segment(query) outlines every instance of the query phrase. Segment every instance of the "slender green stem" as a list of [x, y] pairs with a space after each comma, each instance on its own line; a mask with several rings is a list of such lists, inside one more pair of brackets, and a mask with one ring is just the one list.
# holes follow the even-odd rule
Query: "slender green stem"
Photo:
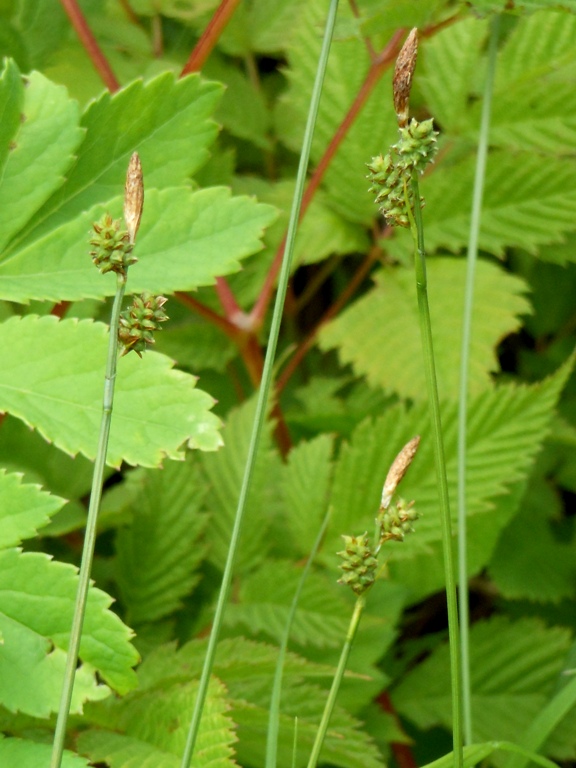
[[277, 748], [280, 707], [281, 689], [285, 658], [292, 625], [302, 590], [314, 559], [324, 537], [331, 513], [330, 508], [325, 516], [305, 566], [303, 570], [295, 593], [293, 598], [283, 634], [276, 666], [269, 713], [266, 754], [266, 768], [276, 768], [277, 756]]
[[93, 474], [91, 491], [75, 607], [66, 663], [64, 680], [55, 730], [50, 768], [60, 768], [62, 759], [67, 723], [72, 696], [86, 606], [96, 537], [97, 521], [101, 500], [103, 480], [111, 421], [118, 353], [118, 325], [126, 283], [126, 275], [118, 274], [116, 292], [111, 317], [104, 387], [102, 417]]
[[317, 72], [313, 90], [300, 159], [282, 266], [274, 309], [253, 427], [236, 514], [219, 594], [196, 699], [180, 768], [189, 768], [193, 754], [213, 664], [224, 612], [231, 584], [234, 563], [248, 494], [251, 486], [255, 461], [266, 415], [273, 373], [274, 360], [293, 255], [295, 238], [311, 145], [335, 22], [338, 0], [331, 0]]
[[499, 31], [499, 15], [493, 15], [491, 23], [487, 73], [484, 88], [482, 114], [477, 154], [467, 258], [467, 268], [462, 333], [458, 421], [458, 560], [459, 608], [461, 628], [462, 693], [464, 738], [467, 745], [473, 743], [469, 646], [469, 598], [468, 593], [466, 475], [468, 382], [474, 286], [485, 176], [494, 77]]
[[431, 322], [429, 308], [425, 257], [424, 234], [417, 172], [413, 170], [411, 180], [413, 197], [416, 202], [413, 216], [408, 203], [407, 208], [414, 240], [417, 294], [425, 373], [433, 438], [440, 511], [447, 601], [452, 695], [453, 744], [454, 765], [459, 768], [463, 766], [461, 672], [458, 611], [448, 487], [440, 408], [433, 346]]
[[316, 768], [321, 749], [322, 748], [339, 689], [347, 664], [348, 659], [359, 624], [365, 604], [365, 595], [360, 595], [356, 601], [339, 661], [338, 665], [318, 729], [308, 763], [307, 768]]

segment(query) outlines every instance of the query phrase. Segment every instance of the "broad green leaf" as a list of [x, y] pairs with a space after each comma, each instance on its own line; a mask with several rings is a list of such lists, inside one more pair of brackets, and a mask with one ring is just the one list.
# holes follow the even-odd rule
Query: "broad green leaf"
[[[197, 690], [197, 682], [188, 679], [177, 684], [166, 685], [160, 697], [157, 690], [138, 692], [128, 697], [111, 710], [113, 715], [109, 730], [92, 730], [82, 733], [79, 738], [79, 750], [88, 754], [92, 762], [104, 761], [113, 768], [129, 768], [135, 765], [152, 765], [161, 768], [176, 768], [180, 764]], [[229, 705], [224, 686], [216, 681], [212, 681], [207, 696], [196, 744], [194, 763], [199, 768], [234, 768], [232, 744], [235, 740], [232, 720], [228, 715]]]
[[[532, 152], [519, 152], [514, 155], [514, 162], [510, 164], [510, 154], [495, 150], [488, 157], [479, 244], [479, 248], [501, 257], [505, 247], [517, 246], [536, 254], [540, 245], [563, 241], [564, 234], [576, 228], [573, 213], [576, 202], [576, 191], [572, 183], [576, 170], [576, 165], [571, 158], [543, 160]], [[450, 164], [447, 156], [441, 166], [422, 180], [421, 191], [426, 201], [424, 213], [426, 244], [430, 252], [443, 247], [455, 252], [465, 247], [469, 236], [471, 198], [475, 159], [471, 157], [456, 164]]]
[[[22, 553], [14, 548], [0, 552], [0, 619], [3, 643], [0, 647], [0, 700], [10, 711], [21, 711], [41, 718], [57, 710], [78, 581], [76, 570], [73, 566], [53, 561], [43, 553]], [[77, 671], [72, 707], [74, 712], [81, 712], [84, 701], [107, 697], [109, 688], [98, 683], [96, 675], [123, 694], [135, 685], [135, 677], [131, 668], [139, 658], [129, 641], [131, 632], [109, 608], [112, 599], [100, 590], [92, 588], [89, 593], [80, 651], [81, 666]]]
[[514, 0], [513, 4], [505, 0], [473, 0], [469, 3], [476, 13], [484, 14], [508, 12], [522, 14], [539, 11], [543, 9], [558, 10], [568, 11], [574, 13], [576, 10], [572, 0]]
[[[325, 350], [337, 346], [341, 362], [352, 364], [357, 375], [365, 375], [371, 384], [419, 401], [426, 396], [426, 389], [414, 275], [412, 269], [396, 268], [381, 271], [376, 278], [376, 286], [320, 332], [320, 347]], [[477, 263], [473, 311], [469, 381], [471, 393], [480, 392], [491, 384], [490, 374], [500, 367], [494, 350], [503, 337], [519, 329], [518, 315], [530, 313], [530, 307], [523, 295], [527, 288], [523, 281], [486, 260]], [[461, 327], [466, 270], [465, 259], [430, 259], [427, 266], [436, 369], [440, 394], [444, 397], [457, 397], [460, 374]]]
[[56, 6], [49, 0], [19, 0], [17, 14], [15, 20], [15, 25], [22, 35], [26, 45], [27, 53], [31, 69], [40, 69], [65, 42], [69, 28], [69, 21], [62, 7]]
[[34, 537], [38, 529], [48, 524], [51, 518], [64, 504], [65, 500], [49, 494], [41, 490], [38, 485], [22, 484], [22, 474], [7, 474], [4, 469], [0, 469], [0, 497], [2, 501], [0, 508], [0, 549], [17, 545], [24, 539]]
[[[246, 197], [232, 198], [226, 188], [214, 188], [193, 192], [186, 188], [172, 188], [159, 191], [154, 189], [147, 193], [142, 224], [135, 253], [140, 261], [129, 271], [129, 287], [132, 292], [150, 291], [157, 294], [196, 289], [199, 285], [214, 285], [215, 278], [240, 269], [239, 260], [261, 249], [260, 239], [264, 229], [276, 216], [274, 209]], [[114, 295], [115, 281], [111, 275], [102, 276], [90, 260], [88, 242], [92, 225], [105, 212], [120, 216], [122, 203], [121, 198], [115, 198], [103, 206], [98, 205], [69, 222], [64, 223], [15, 252], [0, 267], [0, 295], [6, 299], [23, 302], [35, 299], [57, 301]]]
[[299, 18], [304, 0], [257, 0], [249, 4], [240, 4], [231, 19], [218, 42], [226, 52], [237, 57], [255, 53], [274, 54], [285, 50]]
[[139, 490], [133, 501], [133, 518], [129, 526], [120, 529], [117, 536], [116, 576], [123, 601], [127, 609], [129, 624], [154, 621], [175, 611], [181, 606], [183, 598], [191, 592], [199, 579], [197, 570], [205, 554], [205, 545], [199, 540], [206, 526], [207, 517], [199, 511], [205, 493], [197, 467], [188, 462], [166, 462], [164, 468], [137, 472], [127, 481], [137, 485]]
[[[0, 764], [5, 768], [44, 768], [49, 766], [52, 750], [52, 744], [42, 743], [16, 738], [9, 738], [0, 734]], [[89, 764], [87, 760], [66, 750], [63, 754], [61, 764], [62, 768], [88, 768]]]
[[576, 72], [576, 16], [563, 13], [541, 12], [522, 19], [511, 33], [498, 59], [489, 143], [514, 149], [533, 150], [554, 154], [571, 154], [576, 141], [576, 102], [571, 84]]
[[[209, 558], [220, 571], [225, 563], [235, 518], [250, 441], [256, 402], [252, 399], [228, 415], [223, 431], [224, 449], [210, 455], [204, 454], [200, 460], [202, 472], [210, 487], [205, 504], [211, 515], [207, 530], [207, 538], [210, 545]], [[276, 483], [281, 460], [271, 446], [271, 425], [267, 424], [261, 440], [247, 501], [240, 548], [235, 563], [235, 572], [242, 573], [261, 563], [272, 544], [270, 533], [270, 524], [275, 515], [279, 494]]]
[[[240, 626], [251, 635], [263, 634], [280, 643], [286, 625], [291, 604], [302, 570], [284, 561], [269, 561], [244, 578], [237, 600], [226, 609], [225, 621], [230, 626]], [[290, 640], [302, 646], [310, 644], [320, 648], [333, 647], [340, 649], [349, 621], [348, 604], [332, 592], [323, 575], [310, 573], [304, 586], [290, 633]]]
[[[213, 53], [203, 68], [203, 75], [222, 83], [227, 87], [215, 116], [232, 135], [245, 140], [250, 141], [263, 150], [271, 151], [272, 147], [270, 139], [271, 117], [262, 90], [236, 67], [229, 64], [222, 58]], [[250, 104], [250, 110], [246, 109], [246, 104]]]
[[[53, 316], [40, 318], [31, 315], [23, 318], [14, 318], [0, 325], [0, 356], [5, 362], [0, 373], [0, 409], [11, 413], [35, 428], [47, 439], [66, 452], [73, 454], [79, 452], [94, 459], [101, 416], [108, 329], [105, 325], [88, 321], [67, 320], [60, 322]], [[149, 352], [140, 360], [135, 354], [120, 358], [107, 463], [117, 467], [121, 461], [155, 467], [164, 458], [181, 458], [183, 445], [211, 451], [221, 445], [218, 430], [219, 420], [211, 413], [212, 399], [205, 393], [195, 388], [195, 378], [172, 368], [172, 361], [160, 354]]]
[[0, 136], [0, 157], [2, 157], [0, 182], [0, 251], [4, 250], [11, 238], [16, 235], [38, 209], [63, 183], [65, 173], [72, 163], [74, 153], [83, 138], [83, 131], [78, 127], [79, 111], [77, 103], [69, 99], [65, 89], [52, 83], [38, 72], [34, 72], [22, 80], [14, 63], [6, 62], [1, 81], [0, 109], [7, 117]]
[[36, 483], [58, 495], [70, 499], [78, 499], [86, 496], [90, 489], [94, 466], [82, 456], [70, 457], [47, 442], [36, 432], [31, 430], [20, 420], [6, 415], [2, 422], [2, 435], [0, 441], [0, 464], [10, 471], [22, 473], [27, 483]]
[[323, 520], [332, 472], [331, 459], [333, 448], [333, 438], [328, 435], [320, 435], [314, 440], [300, 443], [291, 450], [281, 481], [285, 508], [284, 520], [298, 554], [306, 556], [310, 552]]
[[103, 203], [119, 194], [123, 184], [129, 159], [133, 151], [138, 150], [143, 164], [145, 186], [149, 188], [180, 184], [208, 158], [208, 145], [215, 139], [216, 127], [210, 116], [221, 93], [219, 84], [203, 82], [196, 74], [177, 81], [171, 73], [164, 73], [149, 82], [135, 81], [114, 95], [106, 93], [88, 107], [81, 120], [86, 135], [64, 185], [51, 197], [28, 225], [26, 232], [18, 238], [12, 249], [20, 247], [25, 235], [29, 243], [98, 203]]
[[[225, 685], [230, 697], [231, 715], [238, 728], [238, 762], [244, 765], [263, 765], [269, 702], [278, 649], [270, 646], [236, 637], [220, 642], [213, 672]], [[323, 709], [334, 669], [325, 665], [310, 662], [292, 653], [288, 653], [285, 662], [279, 756], [279, 768], [290, 768], [292, 755], [294, 716], [298, 716], [298, 764], [304, 764], [309, 754]], [[359, 722], [337, 706], [330, 724], [323, 759], [333, 765], [355, 768], [382, 766], [381, 759], [372, 741], [360, 728]], [[173, 648], [160, 648], [145, 661], [141, 669], [141, 690], [152, 689], [166, 691], [198, 674], [201, 669], [206, 642], [193, 641], [175, 652]]]
[[[557, 539], [550, 525], [550, 516], [561, 517], [562, 509], [552, 488], [543, 480], [531, 483], [518, 513], [503, 531], [489, 565], [490, 575], [502, 596], [508, 599], [524, 599], [555, 602], [572, 597], [576, 578], [576, 565], [574, 557], [574, 545]], [[533, 568], [536, 561], [539, 568]]]
[[[546, 702], [562, 665], [570, 640], [569, 631], [559, 628], [549, 628], [539, 621], [528, 619], [519, 620], [513, 623], [502, 616], [472, 625], [470, 636], [470, 659], [473, 719], [476, 736], [479, 740], [498, 739], [516, 740]], [[395, 709], [423, 729], [439, 725], [450, 728], [451, 722], [451, 708], [449, 654], [447, 644], [442, 644], [423, 662], [406, 675], [392, 694]]]
[[[382, 486], [389, 467], [398, 451], [416, 434], [421, 434], [420, 448], [398, 491], [404, 499], [415, 500], [417, 509], [423, 515], [415, 524], [416, 532], [407, 537], [403, 544], [389, 543], [389, 555], [393, 561], [410, 557], [441, 540], [441, 526], [438, 510], [436, 476], [427, 405], [423, 403], [406, 412], [400, 405], [389, 409], [380, 420], [363, 422], [355, 432], [350, 444], [344, 444], [335, 467], [330, 503], [333, 508], [331, 523], [332, 536], [326, 541], [326, 550], [331, 553], [337, 545], [339, 534], [353, 535], [372, 530], [373, 520], [379, 506]], [[571, 366], [564, 366], [553, 376], [539, 384], [528, 386], [503, 385], [471, 399], [468, 412], [467, 503], [468, 515], [495, 513], [494, 499], [509, 493], [511, 486], [525, 479], [535, 455], [546, 435], [552, 413]], [[443, 424], [447, 470], [453, 517], [456, 513], [457, 444], [457, 409], [455, 404], [443, 407]]]

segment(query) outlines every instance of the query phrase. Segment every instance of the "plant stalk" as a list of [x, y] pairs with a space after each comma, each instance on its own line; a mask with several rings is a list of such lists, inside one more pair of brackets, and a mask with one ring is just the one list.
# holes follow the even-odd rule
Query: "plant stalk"
[[467, 254], [467, 268], [463, 316], [458, 415], [458, 553], [458, 593], [461, 637], [463, 724], [465, 745], [473, 744], [473, 723], [472, 719], [469, 644], [469, 596], [468, 587], [466, 476], [468, 383], [474, 287], [486, 166], [494, 78], [499, 32], [499, 15], [493, 15], [491, 21], [486, 81], [484, 85], [483, 104], [476, 162], [470, 229]]
[[445, 456], [438, 389], [433, 346], [432, 331], [428, 297], [423, 224], [417, 171], [412, 170], [411, 183], [415, 206], [412, 214], [406, 188], [405, 194], [415, 251], [415, 268], [420, 328], [423, 350], [424, 364], [433, 440], [440, 510], [448, 618], [452, 700], [453, 740], [454, 768], [463, 768], [462, 717], [462, 691], [458, 610], [450, 508]]
[[232, 580], [233, 567], [239, 540], [246, 502], [252, 481], [255, 462], [265, 420], [273, 374], [274, 359], [278, 340], [284, 303], [291, 269], [296, 231], [299, 217], [312, 140], [333, 32], [338, 4], [338, 0], [331, 0], [317, 72], [301, 152], [283, 262], [281, 269], [261, 383], [259, 391], [254, 422], [240, 494], [226, 562], [196, 699], [180, 768], [190, 768], [198, 733], [224, 613]]
[[346, 669], [349, 656], [365, 605], [365, 595], [359, 595], [356, 601], [335, 675], [333, 679], [322, 717], [315, 739], [308, 763], [307, 768], [316, 768], [321, 749], [323, 745], [329, 723], [334, 707], [341, 682]]
[[118, 354], [118, 329], [120, 313], [126, 285], [126, 274], [119, 273], [111, 317], [103, 397], [103, 408], [92, 482], [90, 498], [74, 613], [67, 655], [64, 679], [54, 737], [50, 768], [60, 768], [62, 760], [66, 730], [72, 696], [90, 580], [96, 538], [97, 520], [101, 501], [103, 477], [105, 468], [111, 421]]

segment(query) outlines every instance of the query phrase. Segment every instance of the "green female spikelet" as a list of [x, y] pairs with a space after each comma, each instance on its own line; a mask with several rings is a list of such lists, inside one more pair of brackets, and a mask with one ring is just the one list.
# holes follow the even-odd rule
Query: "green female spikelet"
[[[409, 98], [413, 74], [416, 62], [418, 45], [417, 30], [413, 29], [406, 41], [399, 55], [396, 66], [393, 84], [394, 104], [399, 125], [400, 137], [398, 142], [391, 147], [389, 153], [384, 156], [375, 157], [368, 165], [370, 172], [368, 177], [372, 182], [370, 190], [375, 196], [375, 201], [390, 226], [410, 226], [406, 198], [412, 211], [415, 203], [410, 181], [413, 169], [422, 174], [428, 164], [432, 162], [437, 151], [436, 138], [438, 134], [434, 131], [432, 118], [421, 123], [413, 119], [408, 122], [409, 108]], [[421, 198], [418, 203], [422, 207], [425, 201]]]
[[140, 296], [133, 297], [133, 302], [131, 306], [120, 314], [118, 338], [123, 348], [122, 356], [133, 350], [141, 357], [141, 353], [154, 343], [154, 333], [161, 330], [161, 323], [167, 321], [168, 317], [163, 308], [167, 300], [164, 296], [155, 296], [147, 291]]
[[339, 567], [344, 572], [338, 583], [347, 585], [358, 595], [362, 594], [374, 583], [377, 564], [377, 559], [372, 552], [368, 539], [368, 533], [356, 537], [344, 535], [345, 549], [337, 554], [343, 559]]

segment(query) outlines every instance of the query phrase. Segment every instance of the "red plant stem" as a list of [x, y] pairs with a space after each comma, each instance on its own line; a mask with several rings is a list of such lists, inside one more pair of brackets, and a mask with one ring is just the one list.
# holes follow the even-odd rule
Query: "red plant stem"
[[245, 314], [238, 304], [233, 293], [226, 280], [221, 277], [216, 277], [216, 291], [225, 314], [226, 319], [234, 324], [238, 324], [239, 318]]
[[119, 0], [119, 4], [123, 9], [126, 15], [131, 22], [137, 25], [141, 26], [138, 18], [136, 14], [132, 8], [127, 0]]
[[[398, 768], [417, 768], [417, 764], [410, 748], [407, 744], [399, 742], [391, 742], [391, 748], [394, 754]], [[387, 691], [383, 691], [376, 699], [377, 703], [381, 706], [383, 710], [390, 714], [395, 720], [398, 726], [400, 726], [399, 719]]]
[[72, 303], [68, 301], [60, 301], [51, 308], [50, 314], [55, 316], [61, 319], [65, 316], [68, 310]]
[[120, 85], [90, 29], [84, 16], [77, 3], [77, 0], [60, 0], [61, 4], [94, 66], [106, 86], [111, 93], [119, 90]]
[[374, 245], [340, 296], [324, 314], [318, 323], [300, 345], [277, 380], [275, 390], [277, 396], [281, 393], [305, 356], [313, 345], [322, 326], [338, 313], [353, 295], [370, 271], [379, 254], [379, 247]]
[[181, 78], [187, 74], [200, 71], [210, 54], [221, 34], [234, 12], [240, 1], [241, 0], [222, 0], [218, 8], [212, 17], [206, 29], [192, 52], [181, 73]]
[[239, 338], [239, 329], [227, 320], [214, 311], [197, 300], [185, 292], [177, 291], [174, 295], [181, 303], [192, 309], [211, 323], [220, 329], [227, 336], [236, 343]]
[[[372, 91], [384, 72], [396, 61], [405, 32], [404, 28], [396, 31], [389, 42], [372, 64], [362, 85], [348, 112], [337, 129], [330, 143], [312, 175], [303, 194], [300, 217], [302, 219], [330, 163]], [[284, 237], [277, 251], [270, 269], [266, 277], [260, 294], [250, 314], [251, 326], [255, 328], [260, 328], [268, 310], [284, 254], [285, 242]]]

